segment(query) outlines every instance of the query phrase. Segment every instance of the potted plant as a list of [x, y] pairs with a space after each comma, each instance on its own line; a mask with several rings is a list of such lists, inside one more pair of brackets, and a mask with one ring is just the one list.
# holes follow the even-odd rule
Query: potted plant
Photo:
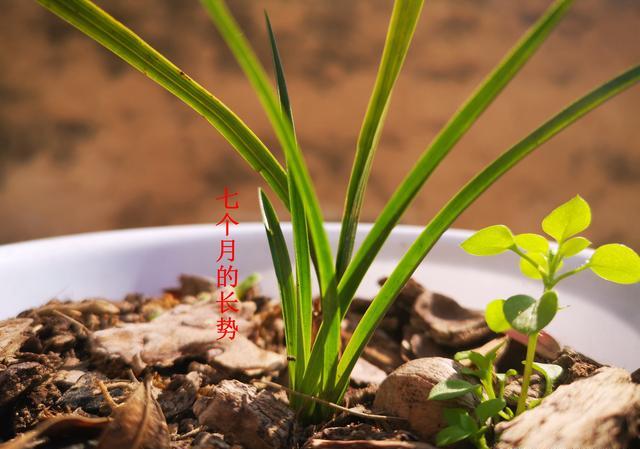
[[[98, 436], [98, 447], [170, 447], [166, 416], [174, 411], [178, 391], [195, 391], [187, 408], [175, 414], [176, 419], [193, 413], [202, 427], [172, 429], [175, 441], [188, 440], [204, 427], [221, 430], [246, 447], [284, 447], [292, 442], [313, 447], [334, 447], [331, 438], [291, 431], [293, 424], [327, 426], [337, 409], [368, 422], [391, 422], [426, 439], [433, 437], [413, 422], [412, 409], [422, 407], [429, 398], [470, 402], [429, 415], [429, 422], [448, 421], [438, 443], [452, 443], [466, 438], [482, 448], [494, 437], [494, 424], [523, 413], [533, 366], [543, 373], [550, 389], [553, 368], [533, 362], [538, 334], [559, 308], [553, 287], [565, 275], [557, 272], [569, 235], [556, 236], [555, 228], [568, 227], [573, 215], [555, 211], [557, 226], [548, 234], [558, 240], [559, 250], [536, 251], [499, 227], [485, 233], [519, 254], [545, 281], [545, 292], [539, 300], [506, 300], [503, 311], [492, 304], [486, 320], [493, 331], [513, 330], [530, 336], [518, 407], [512, 411], [494, 389], [496, 381], [502, 390], [513, 371], [500, 377], [491, 369], [502, 345], [457, 356], [460, 361], [471, 361], [466, 370], [451, 361], [431, 360], [441, 368], [391, 373], [387, 379], [400, 379], [402, 385], [424, 384], [424, 372], [435, 373], [407, 406], [390, 416], [348, 409], [343, 405], [352, 375], [366, 347], [390, 310], [396, 317], [393, 332], [405, 332], [408, 316], [401, 310], [394, 310], [394, 302], [406, 292], [410, 278], [455, 219], [500, 177], [538, 147], [603, 102], [635, 84], [640, 78], [640, 66], [635, 66], [583, 96], [530, 133], [469, 181], [431, 220], [400, 257], [372, 301], [365, 306], [354, 302], [356, 293], [369, 268], [420, 189], [447, 154], [543, 42], [570, 6], [570, 0], [557, 0], [494, 69], [425, 150], [355, 250], [355, 241], [364, 194], [387, 108], [423, 5], [419, 0], [396, 0], [376, 81], [360, 134], [346, 197], [335, 260], [315, 190], [297, 140], [283, 66], [268, 16], [266, 22], [274, 62], [277, 92], [271, 87], [267, 75], [221, 0], [203, 0], [203, 4], [256, 91], [286, 156], [283, 168], [267, 147], [230, 109], [136, 35], [88, 0], [38, 0], [42, 5], [84, 32], [171, 92], [210, 122], [260, 175], [291, 214], [292, 262], [282, 226], [267, 194], [260, 190], [260, 205], [281, 302], [287, 369], [283, 370], [276, 357], [242, 339], [245, 350], [261, 362], [255, 365], [229, 360], [232, 347], [223, 345], [224, 358], [214, 358], [223, 368], [239, 370], [246, 379], [272, 370], [288, 378], [289, 387], [263, 379], [261, 383], [287, 391], [289, 409], [276, 399], [240, 382], [225, 383], [202, 367], [190, 369], [193, 378], [173, 377], [164, 380], [151, 376], [187, 357], [184, 347], [193, 347], [195, 330], [183, 323], [204, 318], [192, 310], [207, 311], [213, 298], [198, 296], [207, 290], [184, 281], [180, 291], [156, 301], [130, 300], [135, 311], [128, 326], [99, 322], [93, 328], [84, 321], [86, 314], [115, 316], [124, 321], [123, 308], [96, 300], [81, 305], [51, 304], [24, 315], [25, 321], [9, 323], [16, 348], [35, 343], [32, 325], [54, 326], [43, 317], [54, 317], [84, 336], [92, 365], [104, 373], [132, 371], [133, 390], [122, 405], [115, 401], [105, 379], [95, 379], [113, 420], [62, 415], [9, 443], [23, 447], [43, 437], [53, 438], [63, 428], [82, 428]], [[625, 283], [636, 283], [640, 277], [638, 254], [624, 246], [603, 258], [600, 247], [586, 263], [598, 274], [615, 281], [623, 271]], [[420, 305], [419, 298], [423, 298], [430, 338], [436, 339], [437, 304], [440, 300], [464, 316], [460, 320], [476, 329], [485, 325], [474, 314], [447, 300], [425, 297], [423, 290], [406, 303], [409, 311]], [[399, 447], [426, 447], [423, 442], [399, 443], [406, 435], [384, 433]], [[250, 423], [234, 432], [225, 417], [230, 413]], [[483, 237], [482, 233], [466, 239], [465, 250], [491, 254], [472, 245]], [[312, 299], [312, 278], [317, 277], [320, 297], [316, 305]], [[64, 341], [47, 342], [45, 346], [67, 350]], [[525, 314], [546, 324], [526, 326]], [[152, 336], [166, 345], [151, 351]], [[362, 312], [356, 318], [347, 316], [358, 306]], [[481, 384], [458, 376], [478, 377]], [[382, 412], [394, 407], [380, 402]], [[163, 390], [156, 401], [154, 386]], [[459, 407], [474, 409], [474, 419], [470, 414]], [[344, 330], [345, 319], [353, 328]], [[130, 343], [138, 338], [141, 346]]]

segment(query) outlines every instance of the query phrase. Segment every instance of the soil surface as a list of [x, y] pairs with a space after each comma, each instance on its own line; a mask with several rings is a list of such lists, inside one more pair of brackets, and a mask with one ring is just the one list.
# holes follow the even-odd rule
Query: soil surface
[[[30, 0], [3, 0], [0, 20], [0, 130], [0, 243], [93, 230], [212, 221], [219, 215], [215, 199], [225, 184], [242, 194], [237, 220], [259, 220], [256, 190], [261, 181], [202, 118], [121, 61]], [[268, 9], [277, 32], [290, 86], [299, 135], [328, 220], [340, 217], [355, 142], [375, 75], [392, 2], [380, 0], [298, 2], [235, 0], [228, 2], [264, 62], [270, 64], [261, 10]], [[371, 222], [422, 150], [458, 106], [550, 1], [472, 0], [434, 0], [427, 3], [391, 105], [364, 205], [363, 220]], [[583, 0], [576, 4], [540, 51], [464, 139], [431, 180], [404, 219], [406, 223], [422, 224], [477, 170], [571, 100], [639, 61], [640, 2], [633, 0]], [[493, 188], [455, 224], [460, 227], [479, 228], [502, 221], [519, 232], [537, 231], [541, 215], [580, 192], [594, 208], [593, 241], [616, 241], [640, 247], [640, 235], [631, 224], [640, 221], [640, 128], [637, 123], [640, 89], [632, 88], [547, 145]], [[197, 1], [167, 0], [98, 0], [99, 4], [123, 21], [238, 112], [268, 146], [278, 147], [253, 93]]]
[[[219, 314], [212, 280], [182, 275], [180, 285], [155, 298], [132, 294], [118, 302], [93, 297], [79, 302], [54, 300], [0, 323], [0, 449], [87, 449], [91, 448], [170, 449], [400, 448], [432, 449], [435, 434], [444, 427], [443, 409], [452, 407], [474, 409], [478, 398], [468, 395], [444, 402], [427, 400], [432, 387], [445, 379], [473, 380], [465, 374], [463, 365], [451, 359], [456, 351], [473, 349], [482, 354], [495, 350], [497, 372], [519, 368], [526, 349], [516, 341], [490, 332], [479, 311], [464, 309], [452, 299], [432, 292], [410, 280], [394, 302], [353, 370], [343, 406], [330, 411], [328, 420], [305, 425], [288, 406], [293, 397], [287, 394], [287, 360], [279, 302], [260, 295], [257, 285], [250, 288], [237, 304], [238, 334], [221, 340], [215, 329]], [[554, 362], [564, 369], [556, 384], [561, 386], [533, 410], [500, 425], [501, 438], [520, 447], [602, 447], [621, 448], [637, 447], [640, 430], [640, 388], [636, 377], [621, 369], [604, 367], [572, 350], [558, 347], [536, 357], [537, 362]], [[357, 298], [343, 323], [342, 339], [346, 342], [369, 302]], [[513, 408], [521, 389], [518, 375], [509, 377], [503, 398]], [[544, 379], [535, 374], [528, 394], [531, 401], [541, 398], [546, 387]], [[546, 439], [531, 442], [527, 429], [547, 426]], [[589, 409], [589, 421], [574, 418]]]

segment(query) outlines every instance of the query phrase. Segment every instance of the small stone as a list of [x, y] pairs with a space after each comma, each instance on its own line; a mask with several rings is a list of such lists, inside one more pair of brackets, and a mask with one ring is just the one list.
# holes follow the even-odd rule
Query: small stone
[[463, 366], [450, 359], [435, 357], [413, 360], [401, 366], [390, 374], [379, 387], [374, 402], [374, 410], [389, 415], [407, 419], [411, 430], [424, 439], [429, 439], [445, 426], [442, 415], [443, 409], [454, 407], [472, 409], [476, 403], [475, 398], [470, 394], [448, 401], [437, 401], [427, 399], [432, 388], [441, 381], [448, 379], [457, 379], [474, 382], [458, 372]]

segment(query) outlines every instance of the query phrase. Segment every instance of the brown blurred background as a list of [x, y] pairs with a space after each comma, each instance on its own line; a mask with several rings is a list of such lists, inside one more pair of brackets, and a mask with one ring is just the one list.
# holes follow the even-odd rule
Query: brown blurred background
[[[204, 120], [168, 93], [31, 0], [1, 0], [0, 25], [0, 243], [96, 230], [202, 222], [218, 219], [219, 207], [214, 199], [225, 185], [241, 193], [241, 208], [236, 217], [244, 221], [259, 220], [256, 189], [262, 182]], [[277, 32], [288, 78], [300, 140], [328, 220], [339, 220], [357, 135], [375, 76], [392, 4], [390, 0], [361, 0], [267, 1], [229, 0], [231, 8], [265, 63], [270, 63], [261, 10], [268, 9]], [[551, 0], [428, 0], [392, 101], [366, 197], [363, 220], [371, 222], [422, 150], [488, 71], [546, 7]], [[474, 173], [572, 99], [640, 61], [640, 0], [584, 0], [577, 2], [548, 41], [440, 167], [404, 218], [404, 223], [423, 224]], [[640, 87], [636, 86], [602, 107], [545, 146], [500, 181], [456, 222], [457, 227], [476, 228], [502, 222], [521, 232], [538, 230], [541, 216], [578, 192], [592, 204], [595, 219], [589, 234], [595, 242], [620, 241], [640, 248]], [[99, 0], [99, 4], [130, 27], [236, 111], [279, 156], [277, 144], [253, 92], [197, 0]]]

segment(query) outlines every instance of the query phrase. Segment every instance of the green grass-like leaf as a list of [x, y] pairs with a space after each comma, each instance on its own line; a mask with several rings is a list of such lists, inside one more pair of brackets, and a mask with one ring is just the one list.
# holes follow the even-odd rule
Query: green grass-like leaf
[[372, 262], [394, 227], [431, 174], [453, 147], [536, 51], [562, 17], [571, 4], [573, 0], [557, 0], [547, 11], [527, 32], [476, 90], [462, 107], [454, 115], [421, 156], [413, 168], [396, 190], [380, 214], [340, 280], [339, 295], [343, 310], [348, 305]]
[[290, 358], [296, 358], [296, 362], [289, 362], [289, 374], [291, 378], [292, 385], [296, 386], [296, 365], [298, 352], [297, 347], [298, 339], [295, 331], [298, 327], [298, 319], [296, 299], [296, 290], [294, 282], [292, 268], [287, 247], [276, 212], [265, 193], [260, 188], [259, 192], [260, 206], [278, 284], [282, 305], [287, 353]]
[[281, 106], [266, 71], [258, 59], [250, 44], [245, 37], [223, 0], [201, 0], [211, 19], [254, 89], [272, 126], [277, 137], [283, 147], [289, 131], [286, 126], [286, 122], [282, 120]]
[[248, 163], [255, 170], [262, 175], [267, 183], [287, 205], [288, 201], [285, 172], [272, 154], [260, 140], [227, 106], [192, 79], [137, 35], [97, 6], [88, 0], [36, 0], [42, 5], [117, 55], [180, 99], [211, 123]]
[[337, 287], [330, 245], [324, 227], [324, 223], [316, 195], [293, 130], [293, 120], [284, 73], [274, 33], [267, 16], [267, 23], [282, 110], [282, 114], [288, 118], [289, 134], [285, 148], [288, 175], [298, 192], [306, 214], [310, 232], [316, 245], [316, 259], [322, 302], [322, 338], [316, 338], [301, 387], [302, 392], [314, 393], [319, 381], [323, 388], [332, 384], [335, 374], [340, 347], [340, 329], [341, 315], [337, 299]]
[[636, 66], [602, 85], [575, 102], [545, 123], [513, 147], [503, 154], [474, 178], [450, 200], [430, 222], [402, 258], [366, 311], [345, 349], [338, 367], [338, 380], [336, 384], [335, 399], [341, 398], [348, 384], [348, 377], [362, 351], [379, 323], [397, 295], [424, 258], [441, 236], [452, 224], [456, 218], [499, 178], [522, 159], [571, 124], [612, 97], [630, 87], [640, 80], [640, 66]]
[[[310, 249], [308, 237], [308, 227], [305, 208], [288, 159], [287, 160], [287, 170], [289, 198], [296, 265], [296, 312], [298, 316], [296, 332], [297, 340], [297, 352], [296, 379], [303, 380], [311, 349], [312, 311], [312, 304], [310, 256]], [[286, 119], [288, 135], [297, 143], [293, 115], [283, 68], [280, 59], [276, 41], [268, 15], [265, 12], [265, 19], [273, 55], [278, 89], [278, 96], [280, 104], [280, 115]]]
[[338, 279], [346, 269], [352, 254], [359, 219], [374, 156], [394, 86], [404, 61], [414, 33], [423, 5], [423, 0], [396, 0], [394, 6], [388, 30], [382, 57], [373, 91], [370, 98], [368, 106], [359, 136], [345, 202], [336, 260], [336, 271]]

